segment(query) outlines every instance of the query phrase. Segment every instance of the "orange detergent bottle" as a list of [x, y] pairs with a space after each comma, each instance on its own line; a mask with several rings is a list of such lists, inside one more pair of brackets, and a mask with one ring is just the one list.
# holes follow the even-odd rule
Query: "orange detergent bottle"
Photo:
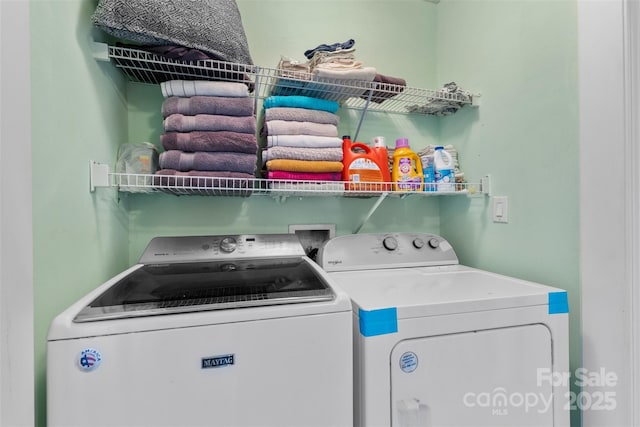
[[393, 156], [392, 178], [394, 191], [422, 191], [424, 187], [423, 178], [423, 173], [421, 161], [417, 154], [409, 148], [408, 138], [400, 138], [396, 140], [396, 147]]
[[382, 145], [372, 148], [365, 144], [360, 142], [352, 142], [348, 134], [343, 137], [343, 168], [342, 177], [345, 182], [345, 189], [353, 191], [387, 191], [391, 190], [390, 186], [391, 178], [389, 167], [388, 154], [383, 141]]

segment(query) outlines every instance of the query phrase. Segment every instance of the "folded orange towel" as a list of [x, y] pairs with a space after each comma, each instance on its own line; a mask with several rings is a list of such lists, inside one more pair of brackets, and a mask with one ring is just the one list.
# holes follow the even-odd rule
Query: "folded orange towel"
[[303, 160], [281, 159], [268, 160], [266, 164], [268, 170], [274, 170], [294, 172], [341, 172], [343, 168], [343, 163], [335, 161], [311, 161]]

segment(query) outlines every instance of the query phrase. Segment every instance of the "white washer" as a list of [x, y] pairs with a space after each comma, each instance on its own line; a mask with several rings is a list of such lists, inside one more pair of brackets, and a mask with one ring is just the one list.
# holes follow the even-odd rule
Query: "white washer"
[[152, 240], [137, 264], [102, 285], [55, 318], [49, 330], [47, 352], [47, 394], [49, 426], [288, 426], [351, 426], [353, 421], [352, 350], [352, 310], [348, 296], [332, 285], [326, 273], [307, 257], [297, 237], [293, 234], [156, 238]]
[[566, 291], [460, 265], [452, 246], [440, 236], [420, 233], [395, 233], [391, 234], [365, 234], [341, 236], [328, 241], [319, 251], [318, 261], [331, 277], [352, 299], [354, 320], [355, 424], [362, 427], [387, 426], [510, 426], [569, 426], [569, 409], [568, 303]]

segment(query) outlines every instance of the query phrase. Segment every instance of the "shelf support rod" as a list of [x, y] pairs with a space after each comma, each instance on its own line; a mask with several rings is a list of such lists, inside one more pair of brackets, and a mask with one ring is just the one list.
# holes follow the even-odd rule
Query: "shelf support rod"
[[[359, 119], [355, 134], [352, 140], [355, 142], [358, 138], [359, 132], [361, 128], [364, 118], [365, 115], [368, 109], [372, 95], [374, 91], [375, 90], [371, 89], [370, 88], [368, 96]], [[376, 86], [377, 88], [377, 83]]]
[[361, 222], [359, 226], [354, 230], [353, 234], [357, 234], [362, 228], [365, 224], [375, 212], [384, 200], [388, 195], [389, 193], [387, 192], [383, 192], [379, 197], [367, 214]]

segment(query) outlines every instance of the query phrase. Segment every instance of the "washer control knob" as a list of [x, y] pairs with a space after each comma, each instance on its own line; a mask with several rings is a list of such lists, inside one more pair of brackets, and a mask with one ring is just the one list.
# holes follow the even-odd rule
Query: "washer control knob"
[[428, 243], [431, 248], [434, 249], [438, 248], [440, 243], [438, 239], [436, 238], [431, 238]]
[[237, 244], [237, 242], [235, 238], [231, 237], [226, 237], [221, 240], [220, 245], [220, 249], [221, 251], [226, 253], [230, 253], [236, 250]]
[[384, 248], [390, 251], [396, 250], [398, 246], [398, 242], [397, 241], [394, 237], [389, 236], [384, 238], [383, 243]]
[[413, 246], [417, 249], [422, 249], [424, 246], [424, 241], [420, 238], [415, 238], [413, 241]]

